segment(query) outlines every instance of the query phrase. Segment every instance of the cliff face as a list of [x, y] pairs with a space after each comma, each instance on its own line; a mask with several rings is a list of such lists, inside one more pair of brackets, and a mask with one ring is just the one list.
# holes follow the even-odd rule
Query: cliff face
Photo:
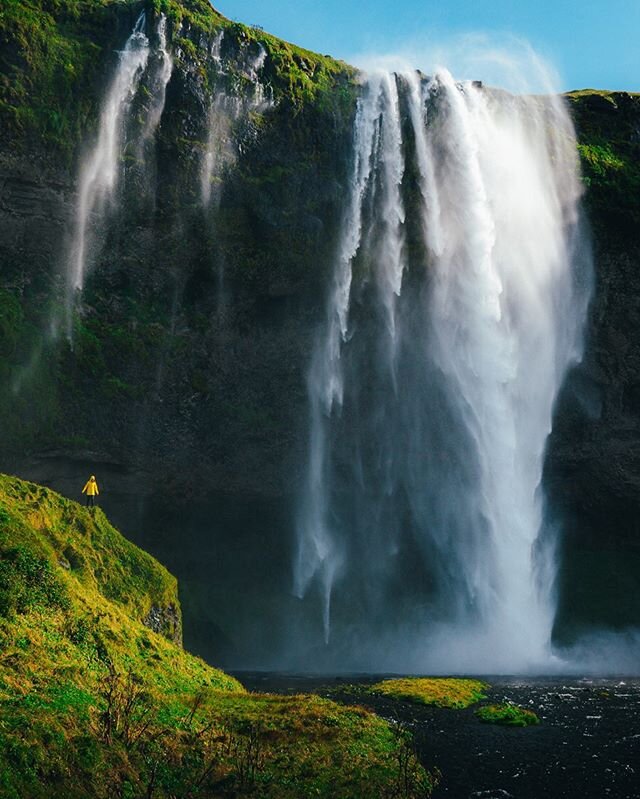
[[[73, 317], [71, 345], [65, 339], [63, 304], [78, 210], [79, 175], [95, 143], [98, 109], [118, 64], [111, 47], [123, 47], [143, 6], [139, 3], [110, 5], [100, 10], [112, 23], [89, 26], [83, 12], [75, 22], [52, 10], [52, 26], [69, 40], [89, 35], [92, 62], [75, 78], [79, 99], [58, 112], [68, 138], [61, 142], [38, 118], [25, 118], [24, 107], [45, 100], [45, 77], [24, 65], [5, 39], [3, 53], [10, 82], [32, 78], [31, 95], [11, 96], [1, 109], [8, 128], [0, 166], [0, 206], [3, 344], [2, 349], [2, 414], [8, 422], [2, 446], [6, 463], [14, 464], [17, 453], [91, 461], [153, 475], [144, 490], [169, 484], [191, 493], [205, 489], [283, 491], [305, 397], [304, 376], [310, 329], [323, 310], [318, 301], [331, 260], [348, 155], [354, 91], [348, 66], [298, 50], [255, 30], [228, 23], [203, 3], [148, 6], [145, 23], [153, 51], [163, 13], [174, 61], [159, 126], [152, 142], [143, 143], [145, 123], [154, 102], [153, 65], [128, 114], [117, 189], [106, 210], [99, 239], [90, 254], [82, 301]], [[224, 142], [213, 152], [207, 152], [212, 134]], [[99, 12], [90, 4], [89, 19]], [[197, 472], [199, 488], [190, 485]]]
[[[273, 595], [273, 615], [289, 612], [286, 565], [290, 561], [291, 497], [298, 483], [306, 440], [306, 375], [313, 333], [320, 321], [346, 192], [356, 91], [354, 72], [346, 65], [297, 49], [263, 32], [226, 21], [203, 0], [83, 4], [42, 0], [34, 11], [19, 3], [0, 13], [0, 137], [0, 413], [3, 419], [0, 465], [75, 495], [89, 472], [97, 470], [105, 488], [105, 506], [124, 528], [165, 559], [186, 583], [185, 601], [192, 610], [185, 634], [205, 654], [255, 645], [255, 597]], [[640, 304], [640, 207], [640, 98], [626, 94], [578, 92], [567, 96], [578, 130], [586, 187], [586, 206], [594, 237], [596, 284], [585, 360], [571, 375], [559, 404], [545, 475], [550, 504], [566, 530], [558, 634], [566, 637], [576, 624], [638, 622], [638, 524], [640, 473]], [[68, 269], [77, 229], [79, 178], [96, 141], [100, 106], [118, 65], [118, 55], [144, 9], [150, 66], [127, 114], [116, 192], [92, 217], [96, 229], [80, 303], [76, 301], [67, 339]], [[173, 62], [161, 116], [151, 140], [144, 134], [158, 96], [162, 20]], [[227, 629], [211, 608], [211, 596], [237, 611], [242, 623]], [[237, 588], [244, 574], [252, 585], [249, 592]]]
[[564, 527], [564, 565], [560, 577], [561, 604], [557, 632], [569, 637], [576, 625], [590, 627], [634, 625], [640, 618], [638, 583], [640, 576], [640, 542], [638, 521], [640, 509], [640, 315], [640, 95], [587, 91], [570, 94], [568, 98], [576, 125], [586, 187], [585, 206], [593, 237], [595, 278], [584, 360], [570, 375], [559, 401], [549, 447], [545, 480], [551, 503]]

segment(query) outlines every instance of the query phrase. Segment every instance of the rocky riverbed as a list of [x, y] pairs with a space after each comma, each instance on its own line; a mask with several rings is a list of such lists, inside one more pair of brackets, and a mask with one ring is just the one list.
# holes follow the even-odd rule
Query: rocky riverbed
[[423, 763], [430, 768], [437, 766], [444, 776], [433, 797], [450, 797], [456, 799], [537, 799], [543, 797], [639, 799], [640, 790], [640, 678], [537, 677], [533, 678], [482, 677], [492, 686], [487, 690], [487, 703], [510, 701], [535, 711], [540, 719], [540, 725], [524, 728], [511, 728], [481, 723], [473, 713], [476, 706], [461, 710], [432, 707], [369, 694], [364, 689], [381, 678], [358, 675], [319, 677], [258, 673], [236, 674], [248, 689], [281, 693], [312, 692], [344, 703], [365, 705], [383, 717], [405, 725], [413, 732], [416, 749]]

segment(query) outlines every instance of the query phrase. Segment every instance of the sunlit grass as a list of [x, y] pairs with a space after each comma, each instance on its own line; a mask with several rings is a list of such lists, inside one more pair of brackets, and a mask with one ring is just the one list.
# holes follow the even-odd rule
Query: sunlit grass
[[[0, 795], [9, 799], [81, 799], [106, 796], [117, 783], [120, 796], [166, 798], [175, 796], [260, 797], [276, 799], [297, 799], [304, 796], [349, 799], [390, 796], [407, 799], [429, 796], [435, 777], [423, 770], [406, 737], [373, 713], [360, 707], [346, 707], [316, 696], [279, 696], [248, 693], [237, 680], [184, 651], [179, 644], [179, 610], [176, 579], [158, 562], [120, 535], [99, 508], [92, 511], [35, 484], [0, 474]], [[160, 635], [141, 623], [151, 606], [176, 608], [178, 624]]]
[[370, 691], [399, 699], [407, 700], [438, 707], [460, 709], [465, 708], [485, 698], [484, 690], [489, 686], [485, 683], [475, 679], [457, 678], [400, 678], [385, 680], [372, 686]]

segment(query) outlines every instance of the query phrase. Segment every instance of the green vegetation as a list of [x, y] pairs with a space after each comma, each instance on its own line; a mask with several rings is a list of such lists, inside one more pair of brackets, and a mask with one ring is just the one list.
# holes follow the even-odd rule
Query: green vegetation
[[[576, 99], [593, 96], [597, 96], [607, 101], [614, 107], [616, 107], [616, 97], [623, 93], [614, 91], [593, 89], [583, 89], [581, 90], [573, 90], [566, 93], [566, 96], [572, 99]], [[636, 97], [640, 97], [640, 92], [624, 92], [624, 94], [634, 98]]]
[[584, 183], [587, 188], [586, 201], [590, 214], [590, 220], [599, 237], [614, 245], [629, 237], [635, 237], [640, 221], [640, 140], [637, 134], [637, 121], [640, 114], [640, 94], [589, 90], [570, 92], [567, 96], [576, 126], [578, 138], [578, 149], [582, 165]]
[[485, 698], [484, 690], [489, 686], [485, 683], [474, 679], [450, 678], [400, 678], [385, 680], [372, 686], [370, 690], [375, 693], [437, 707], [463, 709]]
[[475, 714], [482, 722], [500, 725], [524, 727], [539, 724], [539, 717], [532, 711], [514, 704], [506, 703], [483, 706], [476, 710]]
[[[103, 597], [117, 603], [133, 618], [142, 621], [153, 608], [172, 609], [169, 615], [179, 620], [179, 606], [176, 579], [149, 555], [133, 545], [112, 527], [100, 509], [90, 512], [79, 505], [37, 485], [0, 476], [0, 518], [4, 519], [0, 534], [0, 546], [4, 564], [12, 564], [6, 589], [15, 591], [17, 584], [28, 590], [20, 605], [31, 607], [30, 589], [38, 596], [46, 585], [64, 585], [64, 570], [73, 576], [72, 586], [78, 583], [82, 587], [84, 604], [90, 599], [98, 603]], [[164, 631], [171, 640], [180, 640], [181, 634], [179, 625]], [[56, 588], [56, 595], [69, 594], [69, 589]]]
[[[247, 40], [254, 39], [264, 46], [268, 54], [267, 69], [273, 75], [276, 92], [297, 109], [320, 98], [322, 104], [342, 103], [345, 107], [353, 103], [355, 96], [352, 81], [357, 71], [343, 62], [301, 48], [253, 28], [244, 28], [243, 33]], [[236, 30], [242, 26], [235, 25]]]
[[94, 39], [99, 35], [104, 39], [104, 31], [113, 31], [117, 9], [115, 3], [80, 0], [5, 0], [0, 9], [0, 124], [29, 142], [41, 138], [63, 150], [68, 149], [69, 143], [78, 141], [87, 122], [87, 118], [95, 109], [94, 85], [104, 67], [100, 62], [101, 46], [107, 48], [113, 44], [109, 39], [99, 46]]
[[588, 166], [591, 173], [603, 178], [610, 170], [617, 171], [625, 168], [625, 162], [614, 154], [609, 143], [600, 145], [594, 144], [578, 144], [578, 150], [582, 159]]
[[157, 14], [164, 13], [174, 28], [182, 26], [189, 28], [194, 28], [204, 33], [213, 33], [223, 24], [228, 21], [215, 10], [207, 0], [150, 0], [147, 6], [153, 9]]
[[5, 798], [56, 799], [168, 797], [243, 796], [278, 797], [426, 797], [436, 780], [419, 765], [406, 734], [390, 728], [384, 721], [360, 707], [347, 708], [314, 696], [280, 696], [248, 694], [237, 681], [183, 651], [178, 644], [180, 619], [175, 580], [158, 562], [123, 538], [109, 523], [100, 509], [89, 510], [38, 485], [0, 475], [0, 794]]
[[[351, 101], [349, 81], [356, 71], [342, 62], [301, 49], [265, 33], [261, 29], [232, 22], [216, 12], [207, 0], [43, 0], [6, 0], [0, 9], [0, 122], [23, 149], [42, 140], [70, 158], [97, 116], [97, 102], [104, 89], [105, 77], [110, 75], [115, 50], [122, 47], [122, 27], [117, 20], [129, 13], [131, 23], [144, 7], [151, 19], [162, 12], [169, 20], [169, 37], [176, 36], [173, 45], [206, 82], [210, 67], [208, 40], [222, 27], [240, 50], [261, 43], [269, 57], [264, 71], [276, 98], [297, 108], [322, 96], [324, 102]], [[241, 84], [246, 79], [240, 69], [232, 78]]]

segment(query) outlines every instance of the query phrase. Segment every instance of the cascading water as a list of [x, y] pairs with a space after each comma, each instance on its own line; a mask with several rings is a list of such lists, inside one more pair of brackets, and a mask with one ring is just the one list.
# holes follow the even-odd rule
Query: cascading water
[[166, 90], [173, 71], [173, 60], [168, 50], [167, 39], [167, 22], [165, 14], [161, 14], [158, 23], [157, 35], [158, 45], [153, 59], [157, 65], [151, 79], [150, 93], [152, 98], [140, 140], [139, 150], [142, 155], [146, 143], [153, 140], [164, 110], [166, 97]]
[[69, 312], [76, 293], [83, 288], [92, 239], [92, 227], [104, 210], [107, 203], [113, 198], [119, 175], [124, 123], [149, 57], [149, 41], [144, 32], [146, 20], [144, 11], [138, 18], [131, 34], [120, 56], [115, 75], [106, 95], [100, 115], [97, 140], [81, 168], [73, 239], [68, 277], [68, 308]]
[[237, 126], [242, 120], [246, 120], [252, 111], [258, 112], [266, 109], [271, 104], [265, 97], [265, 90], [260, 80], [260, 74], [266, 58], [266, 51], [262, 45], [258, 45], [257, 53], [242, 53], [236, 58], [242, 70], [243, 76], [248, 85], [243, 85], [241, 91], [227, 86], [224, 80], [227, 74], [221, 53], [225, 33], [221, 31], [215, 38], [211, 47], [211, 58], [216, 67], [223, 84], [214, 94], [209, 112], [209, 127], [207, 144], [202, 162], [201, 175], [201, 198], [205, 210], [210, 204], [213, 194], [218, 195], [213, 190], [221, 180], [225, 170], [235, 162], [239, 151], [238, 147]]
[[318, 335], [309, 375], [310, 421], [309, 463], [299, 511], [295, 593], [321, 602], [325, 641], [338, 650], [344, 667], [504, 671], [532, 668], [549, 660], [553, 610], [553, 543], [545, 533], [541, 479], [554, 402], [568, 367], [580, 357], [590, 271], [588, 247], [581, 247], [580, 186], [573, 129], [560, 98], [515, 96], [472, 83], [456, 84], [445, 70], [429, 81], [418, 73], [370, 75], [363, 88], [355, 119], [353, 171], [326, 319]]

